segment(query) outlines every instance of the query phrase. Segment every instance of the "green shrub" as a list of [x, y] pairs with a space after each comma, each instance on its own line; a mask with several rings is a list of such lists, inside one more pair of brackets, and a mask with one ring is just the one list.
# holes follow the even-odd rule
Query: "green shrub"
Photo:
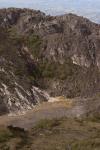
[[38, 67], [39, 67], [39, 69], [43, 77], [52, 78], [61, 79], [59, 80], [64, 80], [68, 78], [68, 77], [72, 78], [76, 78], [74, 77], [77, 76], [79, 68], [75, 65], [71, 63], [72, 62], [66, 60], [67, 62], [63, 64], [61, 64], [57, 62], [48, 62], [50, 61], [41, 62]]
[[34, 130], [38, 130], [47, 129], [51, 129], [60, 125], [60, 121], [57, 119], [53, 119], [47, 120], [49, 119], [45, 119], [40, 121], [39, 122], [33, 129]]
[[33, 34], [28, 37], [27, 38], [27, 43], [26, 43], [30, 49], [32, 53], [32, 54], [35, 58], [39, 57], [40, 51], [40, 47], [42, 42], [39, 36]]
[[8, 131], [4, 130], [6, 131], [0, 131], [0, 143], [5, 142], [12, 138], [13, 138], [13, 134], [9, 131], [7, 130]]

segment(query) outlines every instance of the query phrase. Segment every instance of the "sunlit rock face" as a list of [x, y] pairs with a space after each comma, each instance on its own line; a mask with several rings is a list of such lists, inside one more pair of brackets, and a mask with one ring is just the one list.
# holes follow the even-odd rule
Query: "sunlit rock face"
[[[1, 114], [10, 113], [10, 115], [15, 115], [24, 113], [29, 110], [33, 108], [34, 108], [35, 105], [43, 101], [47, 101], [49, 99], [49, 95], [45, 92], [39, 89], [32, 85], [31, 81], [26, 74], [26, 72], [24, 72], [24, 70], [20, 70], [20, 69], [15, 71], [14, 67], [15, 69], [17, 62], [17, 60], [16, 59], [14, 63], [3, 58], [0, 58], [0, 66], [2, 63], [2, 66], [0, 70], [0, 105], [0, 112]], [[15, 72], [17, 71], [21, 71], [23, 72]], [[19, 66], [17, 67], [22, 67], [23, 66]], [[28, 68], [23, 68], [26, 69]]]
[[[7, 32], [3, 29], [1, 30], [0, 45], [0, 112], [1, 116], [3, 114], [9, 113], [9, 115], [15, 115], [22, 114], [31, 109], [34, 108], [35, 105], [44, 101], [48, 101], [49, 97], [49, 95], [45, 92], [36, 87], [35, 88], [34, 81], [35, 80], [30, 73], [30, 69], [35, 71], [34, 69], [35, 64], [32, 56], [29, 51], [27, 47], [22, 46], [21, 48], [20, 45], [16, 45], [16, 40], [15, 42], [11, 39], [10, 38]], [[5, 44], [3, 43], [5, 40]]]
[[70, 98], [80, 96], [89, 96], [99, 91], [100, 89], [100, 25], [90, 22], [88, 19], [71, 14], [53, 17], [51, 16], [47, 16], [43, 13], [39, 11], [32, 10], [26, 9], [4, 9], [0, 10], [0, 92], [2, 111], [4, 113], [10, 112], [11, 113], [23, 113], [32, 108], [37, 104], [48, 100], [50, 96], [60, 96], [62, 95]]

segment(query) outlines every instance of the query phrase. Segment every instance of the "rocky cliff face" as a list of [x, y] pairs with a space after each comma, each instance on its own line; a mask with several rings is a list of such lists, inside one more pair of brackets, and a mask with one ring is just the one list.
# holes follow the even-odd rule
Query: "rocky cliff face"
[[34, 86], [35, 79], [34, 74], [32, 77], [31, 70], [32, 68], [34, 72], [36, 72], [35, 65], [34, 61], [32, 56], [24, 46], [21, 51], [20, 46], [20, 45], [17, 38], [15, 39], [14, 39], [11, 37], [10, 37], [9, 33], [2, 28], [1, 31], [0, 36], [0, 114], [9, 113], [11, 114], [9, 115], [16, 114], [25, 113], [25, 111], [32, 109], [34, 106], [35, 105], [42, 102], [43, 101], [47, 101], [49, 98], [48, 94], [42, 90], [41, 90]]
[[[100, 91], [100, 25], [92, 23], [87, 19], [71, 14], [60, 16], [53, 17], [51, 16], [47, 16], [43, 13], [39, 11], [30, 10], [26, 9], [15, 9], [12, 8], [8, 9], [1, 9], [0, 12], [0, 81], [0, 101], [1, 113], [12, 112], [18, 112], [33, 108], [35, 104], [45, 100], [47, 101], [49, 99], [49, 95], [54, 96], [59, 96], [63, 95], [69, 97], [85, 96], [89, 96]], [[47, 93], [43, 92], [46, 91]]]

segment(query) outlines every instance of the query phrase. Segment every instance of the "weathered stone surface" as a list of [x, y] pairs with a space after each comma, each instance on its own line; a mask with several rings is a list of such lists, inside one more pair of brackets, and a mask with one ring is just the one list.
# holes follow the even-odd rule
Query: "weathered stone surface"
[[[68, 97], [87, 96], [100, 92], [100, 25], [90, 22], [88, 19], [71, 14], [67, 14], [62, 16], [47, 16], [43, 13], [39, 11], [32, 10], [26, 9], [20, 9], [11, 8], [7, 9], [1, 9], [0, 12], [0, 99], [2, 106], [3, 111], [12, 113], [23, 112], [34, 107], [34, 105], [42, 101], [48, 101], [49, 95], [54, 96], [59, 96], [63, 95]], [[47, 92], [45, 94], [44, 90]]]

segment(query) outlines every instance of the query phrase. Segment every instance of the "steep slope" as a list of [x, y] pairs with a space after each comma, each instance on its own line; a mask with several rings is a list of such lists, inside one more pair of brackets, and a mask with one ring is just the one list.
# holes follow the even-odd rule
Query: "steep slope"
[[6, 31], [5, 33], [5, 29], [1, 29], [0, 40], [0, 112], [1, 114], [6, 113], [23, 113], [28, 110], [33, 108], [35, 104], [39, 103], [42, 101], [47, 101], [49, 97], [48, 98], [48, 94], [45, 93], [47, 92], [42, 91], [34, 86], [34, 76], [32, 76], [29, 70], [30, 70], [31, 66], [35, 72], [35, 65], [33, 60], [28, 51], [23, 52], [23, 54], [21, 53], [19, 45], [17, 45], [17, 37], [16, 39], [12, 39]]
[[[100, 92], [100, 34], [100, 25], [95, 24], [91, 22], [87, 19], [71, 14], [60, 16], [53, 17], [51, 16], [47, 16], [43, 13], [39, 11], [32, 10], [26, 9], [17, 9], [11, 8], [9, 9], [1, 9], [0, 12], [0, 53], [1, 73], [0, 77], [1, 83], [0, 82], [1, 90], [1, 112], [17, 111], [30, 109], [35, 104], [44, 100], [48, 100], [49, 96], [44, 91], [48, 92], [50, 96], [59, 96], [63, 95], [67, 97], [87, 96], [89, 97], [92, 95]], [[43, 88], [43, 91], [39, 90]]]

